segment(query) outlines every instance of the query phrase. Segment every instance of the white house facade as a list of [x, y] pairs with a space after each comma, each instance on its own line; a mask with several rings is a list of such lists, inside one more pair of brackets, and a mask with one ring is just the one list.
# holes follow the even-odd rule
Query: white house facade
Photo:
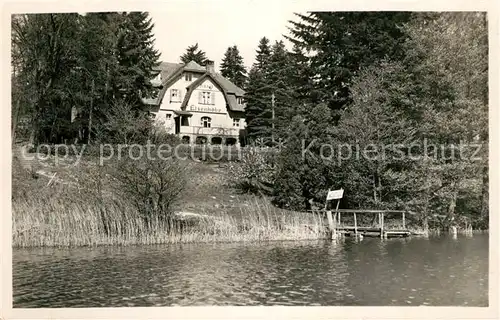
[[143, 100], [150, 108], [150, 112], [158, 124], [164, 126], [167, 132], [178, 135], [184, 143], [195, 144], [216, 144], [239, 145], [241, 136], [245, 127], [243, 95], [244, 91], [222, 76], [214, 71], [213, 62], [208, 62], [206, 66], [202, 66], [193, 61], [186, 64], [179, 64], [162, 62], [159, 67], [159, 75], [151, 82], [160, 88], [157, 98]]

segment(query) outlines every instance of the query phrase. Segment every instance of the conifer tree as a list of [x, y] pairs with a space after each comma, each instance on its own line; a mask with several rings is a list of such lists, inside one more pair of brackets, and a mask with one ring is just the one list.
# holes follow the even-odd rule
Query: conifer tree
[[298, 108], [292, 112], [296, 114], [305, 112], [300, 106], [309, 103], [318, 103], [316, 96], [317, 96], [315, 88], [312, 81], [313, 73], [309, 63], [309, 58], [304, 54], [304, 50], [299, 47], [298, 45], [294, 44], [291, 52], [288, 53], [288, 62], [290, 66], [289, 81]]
[[269, 64], [267, 72], [267, 77], [270, 88], [271, 95], [274, 96], [274, 105], [271, 106], [274, 110], [274, 128], [273, 137], [275, 141], [278, 136], [286, 139], [286, 127], [294, 115], [293, 107], [297, 105], [296, 96], [292, 82], [292, 75], [294, 66], [290, 60], [289, 53], [286, 49], [283, 41], [276, 41], [271, 48], [271, 54], [269, 60]]
[[245, 95], [246, 105], [245, 114], [247, 126], [247, 134], [249, 139], [254, 142], [258, 139], [268, 139], [271, 135], [271, 90], [268, 76], [270, 53], [269, 40], [264, 36], [259, 42], [256, 58], [256, 61], [253, 65], [249, 73], [248, 82], [245, 91]]
[[207, 60], [206, 53], [200, 49], [199, 50], [198, 43], [197, 43], [193, 45], [192, 45], [187, 48], [185, 53], [180, 57], [181, 61], [181, 62], [186, 64], [190, 62], [190, 61], [194, 61], [200, 65], [205, 65]]
[[405, 12], [314, 12], [307, 15], [297, 14], [299, 21], [290, 21], [291, 25], [290, 30], [291, 36], [287, 38], [301, 48], [313, 53], [311, 60], [311, 66], [314, 70], [315, 87], [319, 89], [319, 99], [325, 102], [334, 110], [339, 110], [351, 101], [350, 89], [352, 78], [356, 76], [362, 68], [383, 60], [400, 60], [404, 53], [402, 46], [406, 38], [402, 25], [411, 19], [411, 13]]
[[260, 39], [258, 47], [256, 51], [257, 52], [255, 65], [258, 69], [262, 71], [266, 71], [271, 53], [271, 47], [270, 49], [269, 39], [265, 37], [264, 37]]
[[236, 45], [232, 46], [233, 47], [228, 47], [226, 51], [223, 59], [221, 65], [221, 74], [232, 82], [239, 87], [242, 88], [245, 86], [246, 80], [246, 70], [244, 65], [243, 60]]
[[129, 13], [124, 13], [119, 30], [117, 42], [118, 72], [118, 92], [115, 93], [115, 97], [122, 97], [134, 104], [141, 105], [141, 98], [150, 96], [155, 91], [150, 81], [153, 77], [153, 68], [158, 66], [160, 53], [154, 48], [154, 36], [152, 32], [154, 25], [147, 12], [133, 12]]

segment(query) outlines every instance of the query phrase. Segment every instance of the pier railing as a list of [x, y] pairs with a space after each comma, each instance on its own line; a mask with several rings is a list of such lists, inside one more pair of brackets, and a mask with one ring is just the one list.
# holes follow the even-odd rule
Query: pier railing
[[[332, 210], [324, 209], [320, 209], [316, 210], [307, 210], [310, 212], [321, 212], [325, 213], [328, 219], [328, 224], [333, 236], [338, 234], [338, 233], [351, 235], [352, 233], [356, 236], [361, 235], [373, 235], [374, 232], [382, 238], [386, 238], [389, 236], [408, 236], [411, 232], [406, 227], [406, 217], [409, 215], [415, 215], [415, 213], [407, 210], [387, 210], [365, 209], [336, 209]], [[378, 227], [364, 227], [358, 226], [357, 214], [378, 214]], [[385, 216], [389, 214], [400, 214], [402, 222], [402, 229], [394, 229], [386, 228], [384, 221]], [[353, 214], [353, 225], [342, 225], [342, 214]]]

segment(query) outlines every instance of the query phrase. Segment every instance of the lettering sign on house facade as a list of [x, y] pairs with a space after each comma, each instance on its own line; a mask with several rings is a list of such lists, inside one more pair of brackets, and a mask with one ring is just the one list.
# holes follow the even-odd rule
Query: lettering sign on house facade
[[190, 106], [189, 107], [189, 111], [198, 112], [218, 113], [223, 113], [222, 109], [221, 108], [213, 107], [208, 107], [196, 105], [192, 105]]

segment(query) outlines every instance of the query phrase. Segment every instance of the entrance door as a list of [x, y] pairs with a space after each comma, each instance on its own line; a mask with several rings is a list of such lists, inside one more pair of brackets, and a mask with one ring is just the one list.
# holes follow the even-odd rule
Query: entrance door
[[180, 116], [178, 116], [174, 118], [175, 124], [175, 134], [181, 133], [180, 132]]

